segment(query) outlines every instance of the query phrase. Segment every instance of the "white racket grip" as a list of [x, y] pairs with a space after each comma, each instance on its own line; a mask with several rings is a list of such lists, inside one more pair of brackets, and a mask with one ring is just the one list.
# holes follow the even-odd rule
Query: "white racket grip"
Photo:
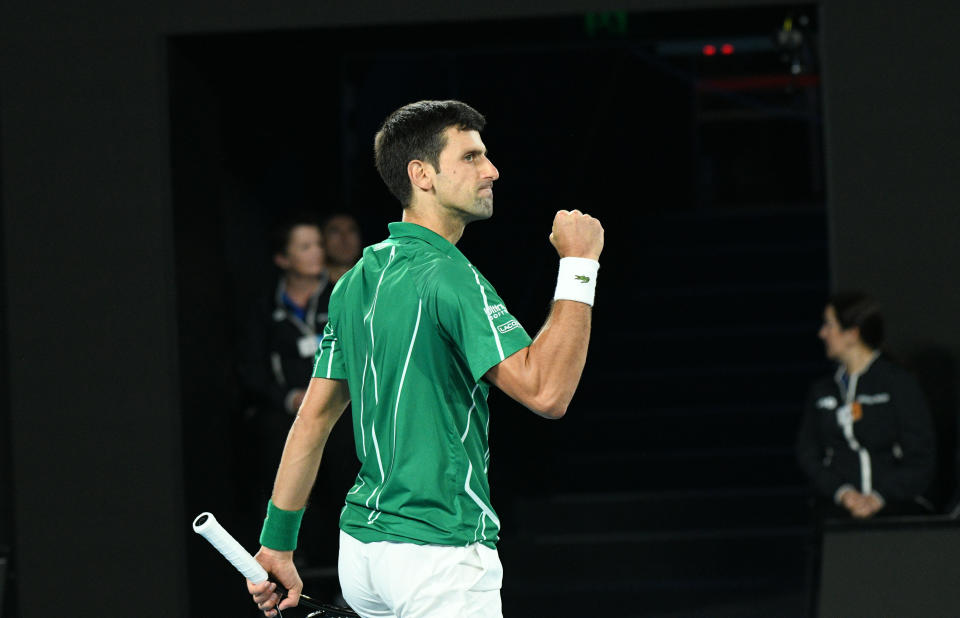
[[255, 583], [260, 583], [268, 579], [267, 573], [263, 568], [219, 523], [211, 513], [205, 512], [197, 516], [193, 523], [194, 531], [206, 539], [236, 568], [249, 580]]

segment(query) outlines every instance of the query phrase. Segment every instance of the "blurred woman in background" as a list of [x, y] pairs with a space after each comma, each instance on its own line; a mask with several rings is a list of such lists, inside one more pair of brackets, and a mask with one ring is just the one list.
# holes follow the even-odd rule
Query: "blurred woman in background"
[[[299, 408], [312, 375], [315, 355], [328, 318], [328, 303], [333, 286], [326, 268], [322, 234], [319, 223], [309, 216], [299, 215], [280, 224], [274, 232], [272, 240], [273, 261], [280, 273], [275, 290], [255, 304], [244, 329], [239, 374], [253, 408], [253, 430], [261, 494], [258, 508], [265, 509], [272, 490], [274, 477], [290, 426]], [[350, 423], [338, 423], [329, 437], [323, 456], [324, 464], [313, 489], [325, 498], [308, 508], [305, 518], [313, 521], [301, 539], [300, 560], [319, 567], [336, 566], [339, 538], [337, 525], [343, 502], [331, 501], [327, 497], [344, 495], [351, 486], [359, 469]]]
[[820, 515], [864, 519], [879, 515], [929, 514], [929, 504], [921, 497], [933, 480], [935, 469], [935, 443], [930, 414], [916, 379], [883, 355], [880, 350], [884, 336], [883, 318], [877, 305], [871, 298], [859, 293], [837, 293], [829, 299], [824, 311], [819, 337], [823, 340], [827, 357], [840, 363], [835, 374], [815, 382], [808, 395], [797, 443], [799, 463], [817, 495]]
[[311, 376], [314, 356], [327, 319], [327, 308], [332, 287], [325, 269], [324, 252], [319, 224], [307, 217], [301, 216], [280, 224], [274, 232], [271, 245], [274, 263], [281, 273], [273, 294], [258, 299], [245, 327], [242, 360], [240, 370], [242, 379], [257, 408], [257, 414], [263, 417], [272, 439], [267, 451], [278, 461], [289, 425], [298, 409]]

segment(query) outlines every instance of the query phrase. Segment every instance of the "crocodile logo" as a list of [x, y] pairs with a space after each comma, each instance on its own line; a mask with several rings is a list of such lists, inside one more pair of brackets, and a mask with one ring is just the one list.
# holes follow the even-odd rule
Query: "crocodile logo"
[[582, 283], [587, 283], [590, 281], [590, 277], [581, 275], [575, 275], [575, 279]]

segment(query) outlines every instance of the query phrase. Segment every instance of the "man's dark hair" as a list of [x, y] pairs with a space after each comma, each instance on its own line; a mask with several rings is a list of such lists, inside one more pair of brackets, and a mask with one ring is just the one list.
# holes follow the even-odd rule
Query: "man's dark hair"
[[882, 345], [884, 338], [884, 321], [878, 303], [872, 298], [861, 292], [838, 292], [829, 298], [827, 304], [833, 307], [841, 328], [845, 330], [855, 327], [859, 328], [860, 338], [871, 349], [877, 349]]
[[271, 255], [286, 254], [294, 228], [301, 226], [311, 226], [321, 230], [320, 219], [312, 213], [306, 212], [297, 212], [285, 216], [278, 222], [273, 227], [270, 237], [270, 243]]
[[483, 130], [486, 121], [482, 115], [467, 104], [455, 100], [437, 101], [427, 100], [409, 104], [400, 108], [389, 115], [376, 135], [374, 144], [375, 166], [390, 191], [406, 209], [412, 201], [412, 187], [406, 170], [410, 161], [419, 160], [429, 163], [439, 171], [439, 156], [446, 144], [445, 129], [455, 126], [461, 130]]
[[341, 218], [347, 218], [353, 221], [359, 229], [360, 224], [356, 215], [349, 211], [345, 210], [334, 210], [325, 215], [320, 221], [320, 227], [321, 231], [325, 231], [327, 227], [334, 219]]

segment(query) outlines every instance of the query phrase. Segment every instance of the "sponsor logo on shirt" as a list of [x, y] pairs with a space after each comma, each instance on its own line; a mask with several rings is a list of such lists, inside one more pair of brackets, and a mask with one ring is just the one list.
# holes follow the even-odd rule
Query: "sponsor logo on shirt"
[[862, 419], [863, 415], [863, 409], [861, 404], [856, 402], [840, 407], [836, 412], [838, 425], [843, 426], [850, 425]]
[[500, 333], [506, 333], [510, 331], [519, 327], [519, 323], [515, 320], [511, 320], [497, 327]]
[[499, 304], [485, 307], [485, 310], [488, 316], [492, 319], [496, 319], [505, 315], [506, 315], [506, 307], [501, 303]]

